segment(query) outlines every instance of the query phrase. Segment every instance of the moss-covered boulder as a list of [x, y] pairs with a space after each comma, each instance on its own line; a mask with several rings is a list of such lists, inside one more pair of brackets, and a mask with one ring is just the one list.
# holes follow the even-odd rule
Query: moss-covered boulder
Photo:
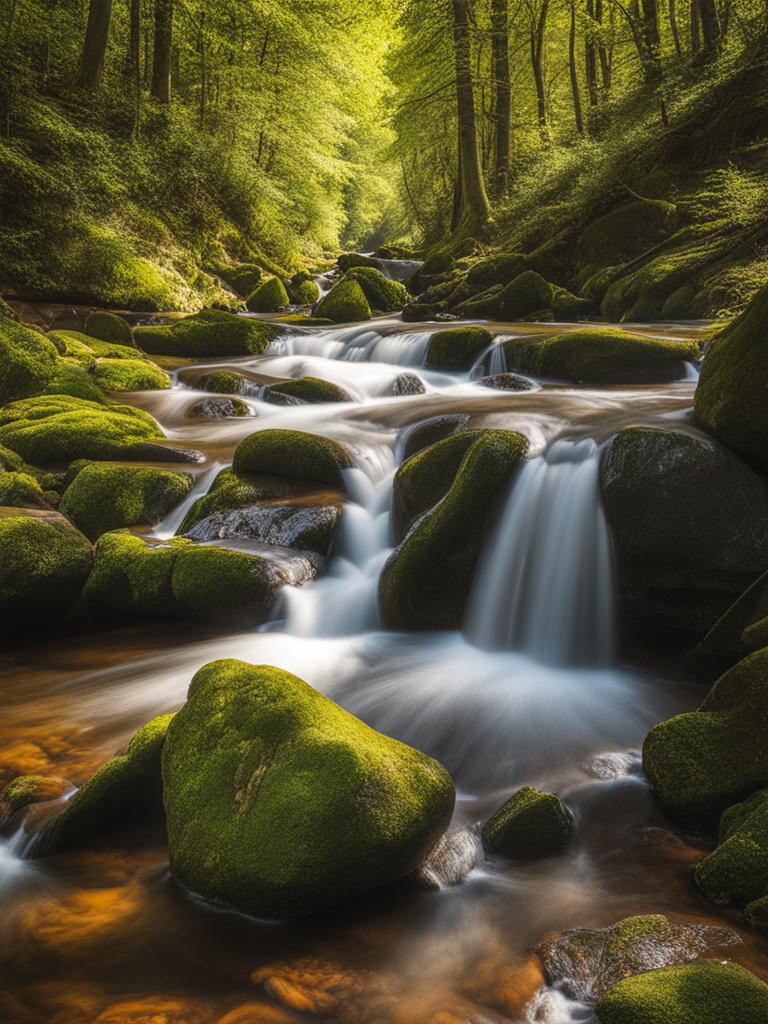
[[224, 311], [207, 310], [165, 325], [137, 327], [134, 332], [135, 342], [148, 353], [193, 358], [260, 354], [280, 332], [275, 326], [256, 319], [238, 316]]
[[92, 374], [98, 386], [108, 391], [125, 392], [169, 389], [171, 384], [169, 375], [149, 359], [137, 359], [133, 360], [101, 358], [97, 360]]
[[267, 385], [262, 394], [262, 400], [276, 404], [291, 404], [295, 401], [310, 403], [332, 403], [353, 401], [351, 397], [344, 389], [337, 385], [319, 378], [308, 376]]
[[379, 270], [369, 267], [357, 267], [348, 271], [345, 279], [357, 281], [365, 295], [371, 308], [383, 312], [394, 312], [403, 308], [409, 302], [409, 294], [405, 286], [398, 282], [389, 279]]
[[480, 355], [493, 341], [493, 334], [481, 327], [457, 327], [436, 332], [431, 336], [425, 359], [425, 366], [443, 369], [469, 369]]
[[15, 452], [8, 448], [0, 445], [0, 470], [11, 472], [24, 471], [24, 460]]
[[91, 570], [92, 558], [91, 546], [85, 538], [62, 519], [48, 518], [29, 515], [0, 516], [0, 614], [3, 632], [22, 625], [26, 628], [39, 629], [40, 623], [65, 617], [78, 597]]
[[280, 278], [273, 276], [262, 281], [248, 297], [246, 301], [246, 307], [250, 312], [259, 313], [269, 313], [274, 312], [288, 305], [290, 301], [287, 291], [283, 282]]
[[121, 617], [125, 615], [154, 618], [183, 616], [183, 611], [176, 599], [172, 587], [172, 576], [178, 553], [194, 543], [180, 538], [151, 547], [141, 538], [126, 531], [103, 534], [95, 545], [93, 570], [83, 590], [79, 606], [81, 613], [96, 617]]
[[296, 494], [295, 486], [290, 479], [283, 477], [242, 476], [229, 468], [221, 471], [216, 477], [207, 494], [195, 501], [184, 518], [178, 532], [184, 534], [198, 522], [215, 514], [243, 508], [274, 499], [291, 498]]
[[48, 508], [48, 503], [41, 486], [37, 479], [28, 473], [15, 471], [7, 472], [0, 469], [0, 506], [28, 508]]
[[715, 441], [678, 431], [633, 426], [620, 432], [602, 453], [600, 477], [604, 505], [614, 541], [622, 602], [628, 615], [669, 627], [704, 633], [737, 596], [768, 564], [768, 494], [765, 483], [738, 457]]
[[680, 342], [640, 335], [613, 328], [590, 328], [563, 333], [550, 337], [530, 337], [511, 339], [502, 344], [506, 365], [512, 370], [587, 384], [637, 384], [664, 382], [684, 378], [687, 364], [698, 359], [699, 348], [696, 342]]
[[719, 678], [698, 710], [680, 714], [653, 727], [646, 737], [643, 748], [644, 772], [670, 815], [684, 818], [716, 815], [759, 788], [768, 785], [768, 748], [765, 738], [768, 733], [768, 648], [748, 656]]
[[498, 294], [494, 300], [499, 316], [511, 320], [517, 320], [539, 311], [551, 309], [554, 300], [555, 290], [552, 285], [539, 274], [532, 270], [527, 270], [511, 280]]
[[42, 392], [55, 373], [57, 366], [57, 352], [55, 346], [40, 333], [4, 316], [0, 316], [0, 405]]
[[316, 282], [311, 279], [306, 278], [291, 285], [291, 297], [294, 303], [298, 305], [312, 305], [318, 301], [320, 297], [320, 290]]
[[693, 664], [705, 668], [714, 663], [722, 662], [729, 663], [763, 647], [768, 647], [768, 572], [765, 572], [752, 583], [715, 623], [704, 638], [689, 655], [689, 661]]
[[197, 673], [190, 686], [188, 698], [169, 729], [163, 753], [163, 777], [171, 871], [191, 891], [261, 917], [288, 919], [301, 916], [405, 875], [418, 866], [448, 826], [454, 803], [454, 787], [443, 767], [427, 756], [371, 729], [298, 678], [279, 669], [231, 660], [210, 663]]
[[123, 359], [133, 360], [146, 358], [143, 352], [134, 347], [117, 342], [101, 340], [76, 331], [64, 330], [55, 330], [48, 333], [48, 337], [55, 345], [59, 353], [67, 362], [74, 363], [86, 369], [91, 369], [96, 358]]
[[461, 625], [478, 557], [496, 511], [496, 504], [505, 495], [510, 478], [527, 448], [527, 440], [516, 432], [488, 430], [466, 450], [454, 479], [444, 479], [445, 492], [432, 509], [416, 521], [384, 566], [379, 582], [379, 603], [384, 626], [397, 629], [454, 629]]
[[573, 827], [571, 816], [561, 799], [554, 794], [541, 792], [529, 786], [524, 786], [504, 803], [483, 826], [482, 835], [484, 846], [490, 853], [513, 858], [531, 858], [551, 856], [564, 852], [570, 841]]
[[249, 379], [235, 372], [226, 370], [219, 370], [204, 375], [196, 379], [193, 386], [197, 389], [217, 394], [246, 394], [254, 387]]
[[752, 794], [746, 801], [728, 808], [721, 817], [718, 847], [696, 866], [695, 880], [702, 893], [711, 901], [720, 904], [736, 903], [743, 907], [765, 896], [768, 891], [768, 789]]
[[269, 502], [226, 511], [214, 512], [197, 522], [184, 532], [186, 537], [203, 542], [252, 542], [302, 551], [310, 551], [327, 558], [329, 554], [335, 531], [342, 513], [342, 502], [330, 503], [325, 496], [323, 501], [308, 499], [304, 501], [298, 498], [282, 503]]
[[768, 396], [768, 364], [765, 359], [768, 342], [768, 285], [764, 285], [741, 315], [713, 338], [705, 356], [694, 398], [694, 408], [697, 421], [726, 444], [764, 469], [768, 466], [768, 419], [764, 413]]
[[523, 253], [504, 253], [482, 259], [473, 264], [467, 274], [467, 281], [474, 285], [478, 285], [485, 289], [495, 285], [505, 285], [528, 269], [528, 259]]
[[677, 228], [679, 220], [677, 208], [671, 203], [661, 200], [636, 200], [621, 205], [594, 220], [584, 228], [576, 244], [575, 259], [579, 269], [577, 279], [581, 284], [600, 269], [611, 266], [617, 266], [639, 256], [671, 234]]
[[399, 438], [402, 451], [401, 456], [403, 461], [420, 451], [466, 428], [470, 418], [467, 414], [448, 414], [429, 418], [416, 423], [404, 429]]
[[262, 270], [257, 264], [244, 263], [218, 270], [220, 275], [236, 292], [242, 298], [249, 296], [258, 286], [262, 278]]
[[104, 311], [98, 311], [89, 315], [85, 323], [84, 332], [87, 336], [106, 342], [112, 342], [127, 346], [133, 346], [133, 338], [131, 326], [124, 318], [116, 314]]
[[17, 813], [32, 804], [41, 803], [60, 798], [72, 790], [72, 785], [61, 777], [30, 774], [16, 777], [0, 791], [0, 833], [6, 828]]
[[75, 842], [83, 843], [117, 827], [141, 821], [162, 819], [162, 796], [161, 753], [173, 714], [164, 714], [143, 725], [133, 736], [124, 753], [111, 758], [75, 793], [62, 812], [46, 829], [40, 839], [38, 852], [49, 852], [69, 846]]
[[237, 474], [262, 474], [313, 482], [339, 488], [345, 488], [343, 470], [353, 465], [348, 450], [338, 442], [322, 436], [295, 430], [269, 429], [251, 434], [238, 445], [233, 460], [233, 468]]
[[436, 249], [427, 256], [420, 266], [415, 269], [406, 282], [409, 291], [414, 295], [418, 295], [441, 275], [451, 274], [456, 268], [456, 261], [453, 255], [446, 250]]
[[106, 396], [94, 382], [92, 375], [81, 365], [74, 365], [67, 361], [60, 360], [55, 372], [47, 384], [42, 393], [49, 395], [66, 395], [103, 405], [107, 404]]
[[64, 493], [59, 510], [74, 522], [82, 532], [94, 540], [104, 533], [121, 528], [136, 526], [151, 526], [161, 521], [189, 492], [193, 481], [188, 474], [145, 467], [90, 464], [80, 470]]
[[624, 979], [619, 982], [598, 1001], [595, 1012], [599, 1024], [716, 1024], [760, 1024], [768, 1018], [768, 986], [747, 970], [734, 964], [708, 960], [663, 968]]
[[376, 258], [359, 253], [353, 252], [348, 253], [342, 253], [337, 260], [337, 266], [342, 272], [346, 272], [353, 268], [360, 267], [367, 267], [380, 270], [381, 265]]
[[63, 396], [39, 396], [15, 402], [0, 409], [0, 444], [15, 451], [34, 466], [64, 463], [83, 458], [99, 460], [132, 457], [134, 445], [163, 437], [163, 433], [154, 419], [142, 410], [128, 406], [105, 406], [86, 400]]
[[198, 402], [189, 410], [190, 415], [205, 419], [212, 419], [217, 420], [231, 418], [240, 418], [252, 415], [251, 410], [247, 403], [236, 398], [223, 396], [213, 396]]
[[345, 277], [335, 285], [320, 302], [317, 307], [316, 312], [318, 317], [329, 319], [335, 323], [344, 323], [369, 320], [371, 316], [371, 308], [366, 296], [359, 283], [351, 278]]

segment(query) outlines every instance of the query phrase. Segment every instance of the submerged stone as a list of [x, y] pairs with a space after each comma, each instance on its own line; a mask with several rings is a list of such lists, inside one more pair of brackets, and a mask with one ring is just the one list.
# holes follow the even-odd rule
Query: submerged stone
[[569, 844], [573, 828], [571, 816], [561, 799], [554, 794], [541, 792], [527, 785], [518, 791], [483, 825], [482, 838], [486, 849], [491, 853], [508, 857], [527, 858], [551, 856], [563, 852]]

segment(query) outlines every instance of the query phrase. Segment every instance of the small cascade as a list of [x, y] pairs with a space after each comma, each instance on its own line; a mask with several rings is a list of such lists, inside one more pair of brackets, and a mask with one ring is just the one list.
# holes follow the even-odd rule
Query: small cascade
[[431, 334], [424, 331], [387, 333], [367, 325], [357, 325], [352, 327], [332, 329], [286, 335], [274, 340], [268, 350], [268, 355], [314, 356], [351, 362], [377, 362], [401, 366], [423, 366]]
[[388, 447], [372, 450], [366, 470], [357, 466], [345, 471], [345, 481], [350, 500], [345, 506], [336, 536], [334, 554], [326, 575], [315, 583], [299, 588], [285, 587], [283, 597], [287, 632], [304, 637], [347, 636], [378, 628], [379, 622], [377, 591], [380, 572], [390, 552], [390, 498], [394, 466], [392, 452]]
[[576, 442], [560, 440], [552, 444], [545, 454], [526, 463], [515, 482], [494, 535], [486, 549], [475, 580], [468, 618], [468, 635], [476, 645], [488, 649], [517, 650], [541, 663], [560, 667], [607, 666], [614, 658], [614, 579], [610, 536], [598, 492], [599, 448], [593, 439]]
[[197, 477], [187, 496], [158, 524], [147, 534], [150, 538], [156, 540], [166, 540], [175, 536], [192, 505], [201, 497], [207, 494], [214, 480], [224, 466], [222, 462], [217, 461]]

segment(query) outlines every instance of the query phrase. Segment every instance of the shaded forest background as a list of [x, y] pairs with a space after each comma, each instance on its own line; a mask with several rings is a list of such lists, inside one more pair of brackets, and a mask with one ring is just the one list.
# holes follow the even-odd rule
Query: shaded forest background
[[317, 265], [340, 249], [372, 249], [386, 242], [421, 252], [447, 247], [458, 257], [497, 251], [524, 253], [532, 268], [600, 303], [610, 319], [716, 315], [741, 307], [768, 272], [768, 17], [764, 0], [291, 0], [57, 0], [0, 0], [0, 290], [7, 295], [87, 301], [136, 309], [191, 309], [229, 299], [221, 288], [220, 272], [253, 263], [279, 274]]

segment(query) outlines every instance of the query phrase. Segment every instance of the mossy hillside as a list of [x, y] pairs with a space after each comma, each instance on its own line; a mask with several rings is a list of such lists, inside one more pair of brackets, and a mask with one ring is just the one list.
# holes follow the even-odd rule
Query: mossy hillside
[[94, 381], [90, 373], [82, 365], [74, 365], [67, 361], [60, 360], [54, 373], [44, 389], [43, 394], [50, 395], [68, 395], [72, 397], [106, 405], [107, 401], [106, 397]]
[[162, 802], [161, 754], [173, 713], [168, 713], [157, 717], [144, 725], [134, 734], [124, 753], [111, 758], [75, 793], [62, 812], [48, 827], [41, 838], [41, 853], [97, 838], [116, 827], [142, 820], [162, 820]]
[[699, 359], [700, 351], [697, 342], [680, 342], [646, 336], [608, 328], [591, 328], [562, 333], [549, 337], [532, 337], [511, 339], [503, 343], [504, 356], [508, 367], [513, 370], [585, 384], [657, 383], [679, 379], [685, 376], [686, 363]]
[[261, 917], [284, 919], [299, 917], [409, 873], [420, 863], [449, 825], [454, 802], [454, 786], [444, 769], [428, 756], [372, 730], [298, 678], [277, 668], [229, 660], [209, 663], [192, 679], [187, 700], [169, 729], [163, 754], [163, 781], [172, 874], [194, 892]]
[[332, 288], [320, 301], [315, 312], [318, 317], [328, 319], [336, 323], [346, 323], [369, 320], [372, 314], [370, 305], [359, 283], [353, 279], [345, 277]]
[[576, 280], [581, 284], [600, 269], [619, 265], [639, 256], [659, 242], [670, 236], [678, 226], [679, 216], [676, 206], [663, 200], [636, 200], [616, 207], [589, 223], [580, 234], [576, 247], [575, 260], [577, 268]]
[[352, 466], [350, 454], [344, 446], [329, 438], [296, 430], [280, 429], [267, 429], [252, 434], [239, 443], [234, 455], [233, 468], [237, 474], [259, 474], [282, 477], [328, 485], [345, 489], [343, 470]]
[[36, 478], [25, 472], [9, 472], [0, 470], [0, 506], [28, 508], [48, 508], [48, 503], [41, 486]]
[[341, 387], [328, 381], [318, 378], [309, 376], [280, 382], [266, 386], [263, 393], [263, 400], [277, 404], [284, 404], [286, 399], [310, 403], [335, 403], [352, 401], [351, 396]]
[[731, 963], [707, 960], [649, 971], [620, 981], [597, 1002], [595, 1013], [599, 1024], [716, 1024], [760, 1024], [768, 1018], [768, 986], [744, 968]]
[[528, 785], [519, 790], [483, 824], [482, 837], [485, 848], [491, 853], [514, 858], [530, 858], [551, 856], [563, 852], [569, 844], [573, 828], [571, 816], [560, 798], [554, 794], [541, 792]]
[[458, 327], [436, 332], [431, 336], [425, 359], [425, 366], [443, 369], [469, 369], [484, 350], [493, 343], [493, 334], [481, 327]]
[[743, 907], [763, 897], [768, 891], [768, 790], [762, 790], [750, 796], [744, 803], [735, 805], [725, 811], [721, 819], [718, 847], [698, 864], [695, 871], [696, 884], [704, 895], [714, 903], [723, 904], [736, 903]]
[[287, 478], [273, 477], [243, 476], [228, 468], [221, 471], [216, 477], [207, 494], [202, 496], [192, 505], [177, 532], [182, 535], [187, 532], [198, 522], [214, 514], [248, 507], [267, 500], [289, 497], [295, 492], [291, 483]]
[[262, 281], [247, 298], [246, 307], [250, 312], [259, 313], [268, 313], [275, 312], [288, 305], [290, 300], [284, 284], [280, 278], [273, 276]]
[[166, 325], [138, 327], [133, 331], [136, 344], [150, 354], [168, 355], [191, 358], [202, 357], [215, 357], [260, 354], [279, 333], [278, 328], [262, 321], [216, 310], [206, 310]]
[[59, 510], [74, 522], [83, 533], [94, 540], [104, 533], [117, 529], [136, 526], [152, 526], [159, 522], [187, 495], [192, 485], [192, 479], [188, 474], [145, 467], [91, 464], [81, 470], [64, 493]]
[[768, 369], [765, 364], [768, 341], [768, 285], [765, 285], [755, 296], [741, 315], [712, 339], [700, 375], [694, 398], [694, 410], [697, 421], [726, 444], [764, 469], [768, 466], [768, 425], [765, 414], [768, 397]]
[[360, 286], [371, 308], [381, 312], [394, 312], [402, 309], [409, 300], [409, 294], [405, 286], [398, 282], [389, 279], [379, 270], [369, 267], [357, 267], [349, 270], [346, 275], [346, 279], [356, 281]]
[[306, 279], [291, 285], [291, 297], [293, 302], [298, 305], [312, 306], [320, 299], [320, 290], [316, 282], [310, 279]]
[[85, 323], [84, 333], [92, 338], [109, 343], [116, 343], [126, 346], [133, 346], [133, 339], [131, 326], [123, 317], [106, 311], [100, 311], [90, 314]]
[[516, 432], [489, 430], [468, 448], [449, 490], [434, 508], [418, 519], [390, 557], [381, 574], [379, 586], [379, 604], [383, 623], [389, 629], [455, 629], [461, 625], [477, 559], [494, 516], [496, 503], [502, 498], [512, 474], [527, 450], [527, 440]]
[[131, 457], [131, 446], [141, 442], [164, 438], [163, 433], [154, 419], [141, 410], [128, 406], [104, 406], [90, 401], [64, 396], [40, 396], [17, 401], [0, 409], [0, 443], [16, 452], [31, 464], [42, 466], [85, 458], [99, 460]]
[[126, 392], [170, 389], [171, 383], [169, 375], [149, 359], [119, 359], [99, 358], [93, 368], [93, 376], [98, 386], [107, 391]]
[[0, 316], [0, 405], [42, 392], [53, 376], [57, 367], [57, 352], [55, 346], [40, 333], [4, 316]]
[[697, 711], [681, 713], [653, 727], [646, 737], [643, 747], [643, 762], [645, 773], [667, 811], [673, 816], [682, 818], [703, 817], [709, 818], [768, 783], [768, 650], [761, 650], [745, 658], [719, 678]]
[[42, 613], [47, 621], [62, 619], [67, 615], [80, 593], [91, 570], [92, 558], [91, 546], [84, 536], [64, 523], [24, 515], [0, 517], [0, 607], [4, 628], [32, 627]]

